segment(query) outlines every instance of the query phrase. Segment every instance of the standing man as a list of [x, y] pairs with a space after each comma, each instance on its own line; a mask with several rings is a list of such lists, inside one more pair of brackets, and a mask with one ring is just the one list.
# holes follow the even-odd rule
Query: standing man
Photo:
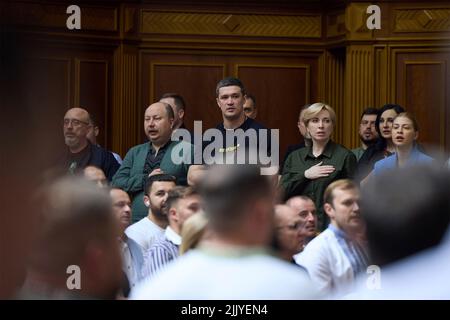
[[303, 250], [304, 242], [306, 236], [303, 231], [303, 227], [305, 223], [304, 219], [301, 218], [294, 209], [286, 205], [276, 205], [274, 218], [275, 224], [275, 231], [276, 245], [281, 258], [289, 262], [295, 263], [294, 256]]
[[[174, 114], [170, 105], [163, 102], [155, 102], [146, 109], [144, 117], [144, 129], [147, 136], [150, 141], [136, 146], [130, 149], [125, 157], [122, 165], [114, 177], [112, 184], [117, 187], [121, 188], [130, 194], [132, 201], [132, 209], [135, 216], [135, 222], [147, 216], [148, 210], [144, 203], [144, 180], [152, 173], [164, 173], [175, 176], [177, 185], [187, 185], [187, 175], [190, 164], [192, 163], [193, 151], [189, 154], [181, 152], [181, 164], [174, 163], [172, 156], [172, 151], [177, 144], [187, 144], [187, 142], [181, 141], [171, 141], [171, 137], [174, 120]], [[188, 148], [192, 147], [189, 143]]]
[[144, 190], [144, 203], [148, 208], [148, 215], [126, 229], [126, 234], [140, 245], [143, 253], [147, 252], [157, 238], [163, 234], [168, 222], [167, 216], [163, 209], [165, 209], [168, 192], [176, 186], [175, 181], [175, 177], [165, 174], [156, 174], [146, 178]]
[[359, 135], [361, 142], [361, 147], [350, 150], [355, 154], [358, 162], [365, 150], [370, 146], [375, 144], [378, 139], [378, 133], [376, 129], [376, 119], [378, 115], [378, 110], [374, 108], [366, 108], [363, 112], [361, 116], [359, 130]]
[[167, 264], [179, 256], [179, 247], [182, 241], [181, 232], [184, 222], [190, 217], [200, 210], [200, 197], [192, 187], [183, 187], [179, 186], [169, 191], [166, 209], [169, 224], [165, 230], [163, 235], [158, 238], [153, 244], [147, 253], [144, 268], [144, 276], [153, 276]]
[[67, 111], [64, 117], [63, 124], [63, 130], [67, 152], [65, 158], [64, 165], [70, 173], [74, 174], [80, 171], [86, 167], [92, 165], [102, 169], [109, 181], [111, 181], [113, 176], [119, 168], [119, 164], [111, 153], [100, 147], [89, 142], [87, 136], [91, 127], [89, 114], [85, 109], [79, 108], [72, 108]]
[[[117, 188], [112, 188], [110, 191], [110, 195], [112, 202], [113, 211], [119, 225], [119, 236], [118, 234], [119, 247], [122, 257], [122, 269], [126, 276], [129, 284], [130, 289], [134, 288], [137, 283], [142, 279], [142, 269], [144, 261], [143, 255], [140, 246], [132, 239], [127, 237], [124, 230], [130, 225], [132, 216], [131, 207], [131, 200], [126, 192]], [[125, 296], [129, 295], [125, 292]]]
[[[89, 117], [89, 121], [90, 125], [87, 136], [90, 142], [94, 145], [99, 146], [97, 142], [97, 137], [100, 133], [100, 129], [97, 123], [92, 115], [90, 113]], [[113, 155], [117, 162], [121, 165], [123, 161], [122, 162], [122, 158], [118, 154], [111, 151], [110, 151]]]
[[289, 199], [286, 203], [286, 205], [292, 208], [305, 222], [302, 228], [302, 232], [306, 237], [304, 241], [305, 245], [317, 235], [317, 212], [316, 207], [312, 199], [306, 196], [302, 195], [300, 196], [295, 196]]
[[[107, 192], [81, 177], [64, 177], [45, 188], [41, 194], [41, 202], [35, 201], [38, 206], [39, 218], [35, 221], [40, 223], [37, 234], [32, 243], [32, 248], [30, 252], [27, 278], [19, 297], [25, 299], [115, 299], [121, 287], [122, 276], [121, 267], [121, 259], [117, 243], [117, 231], [118, 225], [112, 210], [111, 199]], [[67, 271], [71, 270], [73, 277]], [[70, 288], [69, 283], [75, 287]]]
[[211, 239], [203, 241], [199, 248], [193, 249], [180, 257], [148, 281], [144, 281], [132, 294], [132, 298], [139, 299], [297, 299], [314, 297], [314, 290], [306, 276], [300, 269], [270, 255], [267, 250], [273, 235], [273, 217], [274, 189], [269, 178], [260, 174], [259, 166], [241, 165], [217, 165], [208, 170], [200, 188], [203, 207], [209, 219], [208, 227], [214, 235]]
[[[246, 100], [246, 90], [240, 79], [229, 77], [219, 81], [216, 87], [216, 102], [222, 113], [223, 122], [217, 125], [215, 129], [219, 130], [223, 142], [219, 143], [214, 140], [210, 143], [206, 142], [204, 146], [204, 150], [211, 151], [211, 156], [218, 161], [228, 161], [225, 159], [231, 159], [240, 154], [250, 155], [259, 152], [259, 148], [263, 146], [259, 136], [260, 130], [267, 130], [267, 140], [263, 142], [266, 144], [266, 150], [261, 150], [270, 157], [271, 151], [271, 146], [270, 131], [262, 125], [250, 118], [246, 117], [243, 106]], [[210, 145], [214, 145], [214, 150], [209, 148]], [[258, 153], [255, 157], [259, 160]], [[250, 138], [255, 136], [255, 140]], [[226, 136], [230, 136], [229, 140]]]
[[166, 103], [170, 105], [173, 111], [174, 115], [174, 119], [173, 130], [175, 130], [179, 128], [183, 128], [186, 129], [185, 125], [184, 124], [184, 120], [186, 105], [184, 100], [182, 96], [177, 93], [166, 93], [161, 96], [161, 97], [159, 101], [162, 102]]
[[297, 263], [306, 268], [312, 280], [323, 294], [342, 295], [349, 292], [358, 274], [366, 272], [368, 261], [366, 246], [361, 240], [361, 236], [364, 232], [364, 224], [360, 214], [359, 205], [360, 192], [358, 187], [353, 181], [345, 179], [335, 181], [328, 186], [324, 194], [324, 209], [331, 222], [328, 228], [310, 242], [300, 254], [295, 257]]
[[247, 118], [255, 119], [257, 115], [258, 111], [256, 105], [256, 98], [251, 94], [247, 94], [243, 108], [244, 108], [244, 112]]

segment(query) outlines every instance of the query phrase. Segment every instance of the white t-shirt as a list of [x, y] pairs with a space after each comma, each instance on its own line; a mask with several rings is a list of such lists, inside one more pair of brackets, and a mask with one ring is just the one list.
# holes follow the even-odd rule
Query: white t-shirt
[[149, 219], [148, 217], [144, 217], [144, 218], [128, 227], [125, 232], [128, 237], [132, 239], [140, 245], [144, 254], [146, 253], [153, 243], [155, 239], [159, 237], [164, 234], [164, 229], [160, 227]]
[[255, 299], [259, 300], [292, 299], [310, 299], [316, 297], [315, 291], [306, 273], [299, 267], [268, 255], [261, 252], [239, 256], [223, 255], [201, 249], [194, 249], [183, 255], [169, 265], [154, 277], [143, 281], [131, 292], [130, 299], [174, 299], [178, 300], [185, 299]]

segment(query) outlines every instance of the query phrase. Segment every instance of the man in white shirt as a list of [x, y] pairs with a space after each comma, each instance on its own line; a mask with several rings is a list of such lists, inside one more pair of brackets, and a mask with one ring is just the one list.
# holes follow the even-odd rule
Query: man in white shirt
[[295, 256], [295, 261], [300, 265], [306, 268], [312, 280], [322, 294], [338, 296], [350, 291], [356, 277], [360, 273], [366, 271], [368, 260], [366, 249], [362, 239], [364, 231], [364, 224], [361, 217], [358, 203], [360, 195], [359, 188], [352, 180], [342, 179], [331, 183], [324, 192], [324, 209], [330, 220], [330, 224], [327, 229], [311, 241], [299, 255]]
[[153, 244], [145, 255], [144, 271], [143, 272], [144, 276], [153, 276], [161, 269], [171, 261], [175, 259], [179, 256], [179, 247], [182, 241], [181, 234], [181, 230], [185, 221], [191, 216], [200, 210], [200, 197], [196, 191], [191, 187], [186, 187], [178, 186], [171, 190], [170, 189], [167, 201], [167, 212], [169, 223], [163, 235], [156, 239]]
[[181, 256], [152, 278], [147, 279], [130, 294], [132, 299], [282, 299], [298, 299], [315, 297], [313, 288], [308, 278], [300, 268], [276, 258], [266, 252], [271, 241], [274, 227], [273, 222], [274, 188], [269, 178], [260, 174], [260, 167], [250, 165], [219, 165], [208, 170], [200, 187], [200, 194], [203, 200], [202, 205], [209, 219], [208, 227], [212, 235], [210, 239], [203, 242], [200, 247], [192, 250]]
[[149, 250], [155, 239], [162, 235], [168, 224], [167, 216], [163, 209], [164, 209], [169, 191], [175, 187], [175, 177], [167, 174], [154, 174], [147, 178], [144, 187], [144, 203], [147, 208], [148, 206], [148, 215], [139, 221], [128, 227], [125, 232], [127, 236], [137, 242], [140, 246], [144, 254]]
[[122, 268], [127, 278], [131, 290], [142, 278], [142, 268], [144, 260], [143, 257], [142, 252], [138, 244], [133, 240], [127, 237], [124, 231], [130, 223], [132, 214], [131, 209], [131, 200], [127, 193], [121, 189], [115, 188], [111, 188], [110, 193], [112, 201], [113, 212], [119, 223], [119, 248], [122, 258]]

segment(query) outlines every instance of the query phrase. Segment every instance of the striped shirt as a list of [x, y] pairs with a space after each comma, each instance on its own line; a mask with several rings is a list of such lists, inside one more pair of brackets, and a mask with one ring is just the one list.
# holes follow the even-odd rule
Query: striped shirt
[[145, 256], [145, 260], [143, 270], [143, 276], [148, 277], [152, 276], [161, 270], [165, 265], [179, 256], [179, 247], [181, 243], [181, 236], [176, 233], [169, 225], [162, 236], [155, 240], [153, 244], [147, 252]]
[[364, 248], [350, 238], [342, 231], [330, 224], [326, 230], [309, 242], [302, 252], [294, 256], [296, 263], [306, 268], [312, 280], [320, 292], [324, 294], [343, 295], [352, 291], [356, 275], [366, 270], [368, 259]]
[[335, 227], [335, 226], [331, 224], [327, 227], [334, 233], [341, 248], [348, 259], [352, 267], [353, 273], [355, 278], [360, 273], [366, 272], [369, 260], [368, 256], [366, 252], [365, 248], [355, 241], [349, 238], [345, 233], [345, 232]]

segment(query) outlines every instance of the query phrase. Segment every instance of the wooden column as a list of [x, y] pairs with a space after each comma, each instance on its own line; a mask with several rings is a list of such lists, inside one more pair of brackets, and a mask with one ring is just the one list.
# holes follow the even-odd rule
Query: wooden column
[[111, 120], [112, 126], [110, 131], [112, 139], [112, 150], [119, 153], [123, 158], [129, 148], [139, 143], [139, 134], [142, 130], [142, 125], [138, 125], [139, 113], [141, 109], [137, 105], [137, 53], [134, 49], [122, 44], [117, 49], [114, 54], [114, 69], [113, 100], [111, 116]]

